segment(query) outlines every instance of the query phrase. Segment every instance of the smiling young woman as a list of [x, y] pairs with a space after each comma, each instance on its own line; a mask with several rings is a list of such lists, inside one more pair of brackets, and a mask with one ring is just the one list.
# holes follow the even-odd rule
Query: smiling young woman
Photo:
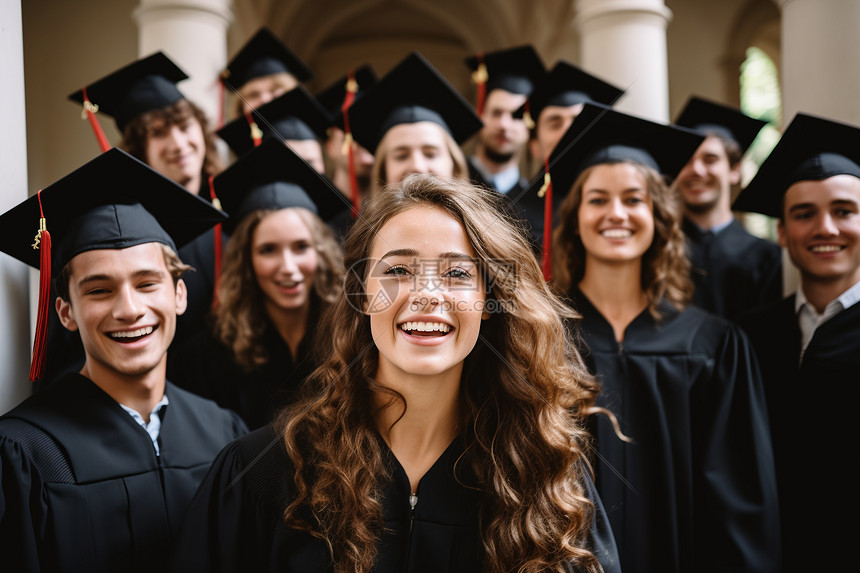
[[283, 571], [583, 571], [618, 571], [616, 553], [600, 502], [593, 491], [585, 453], [587, 436], [581, 422], [593, 408], [596, 386], [567, 337], [561, 317], [573, 315], [547, 288], [524, 233], [505, 216], [496, 192], [428, 175], [413, 175], [371, 200], [346, 239], [346, 295], [323, 314], [320, 340], [329, 341], [322, 366], [309, 378], [304, 399], [284, 412], [277, 424], [225, 449], [187, 517], [175, 570], [193, 563], [197, 570], [278, 567]]

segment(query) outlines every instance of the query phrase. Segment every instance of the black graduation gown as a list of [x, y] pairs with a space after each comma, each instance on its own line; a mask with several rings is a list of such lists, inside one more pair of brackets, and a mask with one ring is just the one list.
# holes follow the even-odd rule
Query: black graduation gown
[[[281, 438], [269, 427], [264, 427], [236, 441], [221, 452], [194, 498], [186, 516], [170, 570], [177, 572], [234, 572], [311, 573], [331, 570], [331, 559], [324, 543], [306, 533], [287, 528], [281, 517], [290, 497], [289, 486], [293, 472]], [[384, 488], [383, 513], [386, 531], [381, 539], [375, 571], [405, 573], [479, 572], [482, 549], [479, 533], [478, 512], [481, 494], [456, 482], [453, 465], [463, 450], [462, 440], [456, 439], [428, 471], [419, 484], [414, 512], [410, 506], [410, 485], [404, 470], [381, 440], [387, 463], [392, 467], [393, 480]], [[598, 517], [593, 526], [594, 549], [607, 573], [620, 572], [614, 543], [598, 498], [592, 488]]]
[[857, 542], [860, 537], [860, 490], [857, 486], [856, 464], [860, 456], [854, 441], [858, 433], [857, 406], [860, 402], [860, 304], [856, 304], [831, 318], [816, 330], [799, 365], [801, 335], [795, 308], [795, 296], [790, 296], [783, 301], [740, 318], [739, 322], [747, 331], [757, 353], [762, 370], [773, 439], [779, 493], [781, 525], [783, 534], [783, 559], [785, 572], [828, 571], [847, 571], [857, 567]]
[[[318, 365], [312, 354], [310, 332], [303, 338], [297, 349], [297, 357], [295, 361], [286, 343], [271, 325], [267, 323], [263, 341], [270, 359], [266, 364], [250, 371], [246, 370], [235, 361], [232, 350], [214, 337], [210, 330], [200, 331], [186, 344], [169, 355], [169, 378], [178, 385], [196, 394], [212, 400], [223, 407], [237, 412], [251, 429], [256, 429], [270, 422], [276, 412], [297, 399], [300, 384]], [[316, 324], [316, 311], [309, 321], [310, 325]]]
[[595, 464], [597, 486], [615, 533], [622, 564], [626, 572], [779, 571], [779, 534], [773, 458], [762, 387], [757, 363], [745, 335], [733, 324], [691, 306], [680, 313], [665, 301], [658, 307], [664, 318], [658, 324], [646, 308], [626, 329], [623, 344], [617, 343], [610, 324], [580, 291], [573, 290], [570, 295], [582, 317], [583, 354], [603, 385], [598, 403], [610, 409], [618, 418], [622, 431], [634, 441], [626, 444], [617, 437], [605, 416], [597, 415], [593, 421], [598, 455]]
[[44, 571], [84, 572], [159, 571], [166, 562], [172, 538], [177, 534], [185, 509], [215, 456], [228, 443], [247, 431], [238, 416], [168, 383], [166, 393], [170, 402], [163, 411], [159, 441], [160, 453], [157, 457], [149, 434], [109, 396], [87, 378], [74, 373], [59, 380], [0, 418], [0, 561], [5, 571], [27, 572]]
[[[200, 331], [208, 328], [208, 321], [214, 295], [215, 279], [215, 229], [210, 229], [180, 248], [178, 254], [181, 260], [196, 270], [186, 272], [182, 276], [188, 291], [186, 311], [177, 318], [176, 331], [171, 349], [177, 348]], [[222, 253], [226, 249], [228, 237], [223, 231], [221, 235], [222, 245]]]
[[685, 218], [683, 228], [688, 240], [688, 252], [691, 262], [691, 277], [695, 286], [692, 303], [719, 316], [734, 319], [744, 313], [780, 300], [782, 296], [782, 268], [781, 249], [776, 244], [749, 234], [738, 220], [733, 220], [728, 227], [716, 234], [705, 232]]

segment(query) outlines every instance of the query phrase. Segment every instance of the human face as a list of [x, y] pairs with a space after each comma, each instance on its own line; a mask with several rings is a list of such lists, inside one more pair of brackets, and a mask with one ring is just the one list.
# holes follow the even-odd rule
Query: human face
[[591, 261], [607, 263], [626, 263], [632, 261], [639, 262], [652, 243], [654, 236], [654, 222], [651, 199], [644, 176], [630, 163], [596, 165], [583, 183], [582, 198], [578, 212], [578, 231], [586, 252], [586, 266]]
[[265, 216], [258, 224], [253, 234], [251, 250], [252, 256], [252, 265], [257, 282], [263, 294], [265, 307], [271, 312], [291, 311], [308, 308], [318, 260], [311, 233], [297, 213], [295, 209], [281, 209]]
[[203, 128], [195, 117], [190, 114], [178, 122], [169, 124], [159, 119], [149, 129], [146, 145], [146, 161], [148, 165], [166, 177], [180, 184], [193, 193], [198, 193], [206, 151]]
[[454, 162], [446, 144], [443, 128], [432, 122], [419, 122], [407, 124], [398, 124], [388, 130], [379, 145], [384, 150], [385, 172], [385, 184], [399, 184], [408, 174], [419, 173], [430, 173], [449, 178], [453, 176]]
[[[344, 148], [345, 136], [344, 131], [336, 127], [331, 127], [326, 142], [326, 154], [337, 170], [348, 172], [349, 166], [348, 154]], [[353, 139], [351, 143], [353, 151], [354, 166], [357, 180], [369, 179], [374, 160], [373, 155], [365, 148], [361, 146]]]
[[242, 113], [247, 113], [256, 109], [268, 102], [273, 100], [298, 86], [298, 80], [291, 74], [284, 72], [255, 78], [245, 83], [242, 87], [237, 90], [241, 103]]
[[784, 221], [779, 221], [778, 230], [780, 245], [787, 248], [792, 261], [800, 271], [803, 280], [818, 283], [842, 283], [846, 289], [860, 280], [860, 187], [860, 179], [850, 175], [838, 175], [823, 180], [798, 182], [789, 187], [784, 198]]
[[56, 309], [63, 325], [70, 331], [79, 331], [86, 355], [86, 371], [95, 380], [103, 375], [126, 377], [142, 376], [165, 364], [166, 353], [175, 333], [176, 316], [183, 313], [186, 307], [186, 292], [184, 282], [180, 280], [175, 285], [165, 263], [161, 243], [146, 243], [123, 249], [106, 249], [87, 251], [77, 255], [70, 261], [71, 269], [69, 284], [70, 302], [57, 298]]
[[315, 169], [318, 173], [323, 174], [325, 169], [321, 146], [317, 140], [285, 140], [285, 144]]
[[574, 120], [581, 112], [584, 106], [582, 103], [569, 106], [546, 106], [540, 113], [537, 124], [535, 143], [537, 147], [532, 149], [533, 155], [544, 160], [548, 159], [552, 152]]
[[480, 141], [486, 151], [489, 158], [508, 158], [497, 163], [503, 163], [519, 154], [528, 139], [528, 129], [522, 119], [513, 119], [513, 112], [523, 105], [526, 99], [526, 95], [516, 94], [500, 89], [494, 89], [487, 97], [484, 110], [481, 118], [485, 125], [479, 133]]
[[396, 215], [382, 226], [371, 248], [370, 257], [374, 262], [366, 282], [369, 306], [371, 332], [379, 353], [378, 377], [383, 380], [399, 380], [405, 377], [455, 375], [459, 377], [465, 359], [473, 349], [478, 338], [485, 300], [484, 286], [475, 260], [475, 254], [460, 222], [438, 207], [422, 206], [411, 208]]
[[680, 192], [686, 209], [695, 213], [708, 213], [722, 203], [728, 211], [731, 191], [731, 186], [738, 183], [740, 179], [740, 165], [731, 166], [724, 145], [717, 136], [710, 135], [704, 141], [678, 175], [675, 185]]

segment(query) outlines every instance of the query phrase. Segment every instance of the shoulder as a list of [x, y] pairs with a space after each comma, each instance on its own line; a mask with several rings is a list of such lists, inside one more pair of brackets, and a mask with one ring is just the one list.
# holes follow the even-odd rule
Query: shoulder
[[183, 418], [187, 423], [192, 421], [209, 428], [214, 432], [217, 428], [221, 428], [232, 433], [232, 438], [247, 432], [247, 428], [240, 416], [231, 410], [221, 407], [210, 399], [201, 397], [170, 382], [167, 382], [165, 391], [170, 402], [170, 409], [180, 411]]

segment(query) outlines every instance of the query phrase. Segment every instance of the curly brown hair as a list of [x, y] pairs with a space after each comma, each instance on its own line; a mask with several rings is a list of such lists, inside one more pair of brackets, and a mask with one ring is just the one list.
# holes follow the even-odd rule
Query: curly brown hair
[[[205, 153], [202, 171], [201, 185], [205, 184], [209, 176], [218, 174], [223, 170], [224, 166], [217, 150], [215, 136], [210, 127], [209, 122], [204, 111], [193, 103], [186, 99], [181, 99], [168, 106], [146, 112], [136, 117], [126, 125], [120, 147], [136, 158], [145, 163], [147, 162], [146, 153], [147, 144], [152, 126], [163, 124], [167, 126], [181, 123], [191, 116], [198, 121], [203, 131], [205, 146]], [[191, 191], [197, 193], [199, 189]]]
[[[481, 526], [486, 571], [564, 571], [570, 562], [596, 572], [601, 567], [586, 545], [594, 508], [584, 492], [587, 438], [583, 420], [593, 411], [598, 387], [569, 338], [562, 318], [575, 318], [575, 314], [547, 288], [527, 239], [502, 207], [500, 194], [463, 182], [427, 175], [410, 175], [401, 184], [373, 197], [345, 239], [346, 293], [322, 315], [322, 336], [330, 345], [325, 361], [308, 379], [303, 400], [281, 413], [278, 423], [294, 468], [295, 496], [283, 514], [287, 525], [323, 539], [330, 549], [336, 572], [367, 572], [373, 567], [382, 526], [382, 487], [392, 476], [386, 467], [375, 423], [375, 393], [394, 395], [405, 404], [405, 398], [375, 381], [378, 359], [367, 315], [361, 311], [365, 303], [364, 281], [373, 265], [367, 258], [382, 226], [396, 214], [422, 205], [442, 208], [463, 225], [487, 287], [487, 305], [500, 309], [483, 322], [478, 342], [465, 361], [460, 389], [459, 427], [467, 447], [456, 467], [467, 468], [482, 493]], [[313, 515], [313, 524], [302, 516]]]
[[[218, 291], [219, 304], [214, 311], [213, 331], [216, 338], [233, 351], [235, 361], [249, 371], [268, 362], [269, 357], [263, 343], [264, 329], [259, 326], [269, 321], [263, 302], [264, 298], [255, 277], [252, 261], [253, 236], [260, 222], [275, 210], [261, 209], [247, 214], [235, 229], [226, 247]], [[311, 304], [331, 303], [340, 297], [344, 274], [342, 251], [329, 227], [310, 211], [300, 208], [293, 209], [310, 232], [317, 255], [318, 265], [314, 278]]]
[[[624, 162], [632, 165], [643, 176], [652, 204], [655, 231], [652, 243], [642, 257], [641, 287], [646, 295], [650, 312], [658, 321], [661, 317], [657, 307], [663, 298], [680, 310], [688, 304], [692, 296], [693, 286], [690, 277], [690, 264], [685, 249], [685, 238], [681, 226], [681, 207], [676, 194], [671, 191], [659, 173], [648, 166], [632, 161], [613, 161], [608, 164]], [[580, 174], [561, 204], [559, 211], [560, 224], [553, 234], [552, 260], [553, 287], [560, 293], [566, 293], [584, 278], [586, 255], [578, 230], [578, 213], [582, 198], [582, 188], [595, 166], [591, 166]]]

